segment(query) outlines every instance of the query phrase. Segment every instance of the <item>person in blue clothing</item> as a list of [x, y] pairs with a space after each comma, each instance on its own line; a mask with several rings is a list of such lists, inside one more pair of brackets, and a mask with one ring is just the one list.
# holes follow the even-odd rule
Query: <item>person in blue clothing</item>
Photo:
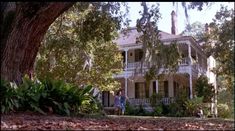
[[120, 113], [121, 111], [121, 106], [120, 99], [121, 93], [122, 92], [118, 91], [115, 96], [114, 103], [115, 111], [118, 115], [122, 114]]
[[122, 94], [120, 90], [121, 97], [120, 95], [120, 102], [122, 114], [123, 116], [125, 112], [126, 98], [124, 93], [123, 92]]

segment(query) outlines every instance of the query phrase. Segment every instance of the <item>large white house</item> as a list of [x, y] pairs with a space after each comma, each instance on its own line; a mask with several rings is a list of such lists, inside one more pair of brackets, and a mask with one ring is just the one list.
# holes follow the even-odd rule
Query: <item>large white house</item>
[[[143, 55], [142, 48], [142, 43], [136, 43], [136, 38], [141, 35], [136, 29], [135, 27], [130, 28], [129, 32], [125, 35], [121, 33], [117, 39], [116, 42], [123, 56], [123, 61], [125, 66], [122, 73], [114, 76], [121, 84], [121, 87], [124, 91], [125, 95], [129, 98], [129, 102], [134, 105], [145, 104], [150, 103], [149, 99], [153, 92], [159, 93], [163, 96], [162, 101], [165, 103], [169, 103], [173, 101], [175, 97], [177, 97], [183, 90], [187, 93], [189, 98], [193, 98], [195, 94], [194, 88], [196, 80], [199, 76], [203, 74], [209, 78], [209, 82], [214, 84], [216, 88], [216, 76], [211, 70], [215, 65], [215, 61], [213, 57], [208, 58], [194, 38], [190, 36], [186, 36], [176, 35], [177, 32], [175, 22], [172, 22], [172, 34], [161, 31], [160, 36], [161, 41], [165, 44], [171, 44], [172, 41], [177, 41], [179, 48], [182, 53], [182, 59], [179, 65], [178, 71], [174, 74], [170, 75], [166, 74], [161, 74], [164, 76], [161, 81], [157, 80], [152, 80], [150, 86], [146, 88], [146, 82], [144, 78], [144, 73], [138, 73], [140, 66], [140, 61]], [[108, 92], [103, 92], [102, 97], [103, 105], [108, 107], [109, 106], [113, 106], [114, 102], [114, 95]], [[144, 63], [143, 65], [143, 70], [148, 70]]]

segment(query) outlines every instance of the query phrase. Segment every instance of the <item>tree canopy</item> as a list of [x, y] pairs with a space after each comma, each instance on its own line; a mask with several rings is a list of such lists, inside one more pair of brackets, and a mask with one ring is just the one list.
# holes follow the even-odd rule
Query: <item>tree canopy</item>
[[[106, 11], [101, 8], [102, 2], [100, 3], [78, 3], [73, 6], [70, 10], [66, 12], [57, 19], [50, 27], [43, 42], [42, 46], [39, 51], [37, 66], [36, 70], [38, 77], [43, 77], [49, 75], [54, 78], [58, 79], [67, 80], [65, 81], [76, 83], [80, 85], [91, 84], [98, 87], [102, 90], [113, 90], [118, 88], [119, 84], [113, 79], [113, 74], [120, 72], [122, 68], [122, 57], [120, 53], [116, 44], [112, 42], [117, 35], [117, 31], [120, 27], [119, 25], [123, 16], [119, 15], [120, 19], [117, 17], [111, 15], [112, 13]], [[120, 13], [119, 12], [119, 4], [113, 4], [113, 8], [118, 8], [109, 11], [117, 10], [116, 14]]]
[[217, 61], [217, 65], [214, 71], [218, 76], [223, 77], [224, 80], [222, 80], [224, 84], [223, 85], [228, 87], [229, 89], [233, 88], [234, 76], [234, 9], [228, 10], [226, 7], [222, 6], [219, 11], [215, 14], [215, 18], [212, 20], [214, 21], [209, 24], [210, 29], [208, 34], [206, 34], [207, 37], [206, 42], [204, 45], [204, 47], [208, 53], [215, 57]]

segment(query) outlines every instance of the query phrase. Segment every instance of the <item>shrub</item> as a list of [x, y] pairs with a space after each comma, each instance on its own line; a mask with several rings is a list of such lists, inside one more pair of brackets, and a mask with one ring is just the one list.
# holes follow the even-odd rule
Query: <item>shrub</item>
[[184, 115], [184, 111], [182, 106], [181, 106], [177, 103], [171, 103], [169, 106], [169, 112], [168, 116], [177, 117], [182, 117]]
[[161, 105], [156, 106], [158, 105], [156, 105], [154, 108], [153, 115], [156, 116], [161, 116], [163, 111], [163, 109]]
[[199, 107], [203, 107], [202, 106], [203, 97], [196, 97], [192, 99], [187, 99], [189, 100], [185, 101], [186, 114], [190, 116], [194, 116], [197, 112]]
[[10, 83], [7, 82], [1, 79], [0, 90], [1, 108], [1, 113], [6, 113], [12, 111], [13, 111], [17, 108], [19, 107], [19, 103], [16, 96], [15, 86], [10, 86]]
[[162, 97], [159, 93], [157, 94], [154, 92], [150, 98], [150, 103], [152, 107], [156, 107], [155, 106], [161, 103], [160, 101]]
[[195, 87], [196, 95], [199, 97], [203, 97], [203, 102], [211, 102], [211, 99], [214, 95], [214, 86], [212, 84], [208, 84], [208, 78], [205, 76], [202, 75], [197, 79]]
[[130, 104], [127, 100], [125, 107], [125, 114], [128, 115], [135, 115], [136, 113], [136, 111], [134, 107], [130, 105]]
[[46, 112], [51, 111], [54, 113], [62, 115], [69, 115], [72, 113], [77, 114], [82, 112], [87, 113], [92, 113], [97, 111], [100, 109], [96, 102], [96, 98], [91, 94], [92, 86], [87, 86], [83, 88], [80, 88], [74, 85], [61, 81], [57, 81], [47, 78], [39, 82], [36, 80], [31, 80], [27, 77], [23, 77], [23, 83], [18, 86], [15, 85], [14, 87], [1, 81], [1, 97], [2, 113], [10, 112], [8, 111], [13, 110], [24, 111], [29, 110], [42, 113], [42, 114], [46, 114]]
[[218, 113], [218, 117], [227, 118], [229, 118], [231, 113], [231, 112], [228, 105], [226, 104], [218, 104], [217, 107]]

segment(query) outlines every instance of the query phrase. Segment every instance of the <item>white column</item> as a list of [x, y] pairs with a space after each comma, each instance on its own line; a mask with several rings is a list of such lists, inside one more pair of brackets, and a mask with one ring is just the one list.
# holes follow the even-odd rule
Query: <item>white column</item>
[[189, 61], [189, 65], [193, 64], [192, 63], [191, 52], [191, 47], [189, 43], [188, 46], [188, 53]]
[[158, 80], [155, 81], [156, 87], [156, 94], [158, 94]]
[[126, 76], [125, 78], [125, 95], [127, 98], [127, 90], [128, 82], [127, 84], [128, 80]]
[[125, 49], [125, 70], [127, 70], [127, 65], [128, 61], [127, 63], [128, 57], [128, 49]]
[[189, 78], [190, 90], [190, 99], [194, 98], [193, 97], [192, 90], [192, 70], [190, 68], [190, 74], [189, 72], [190, 77]]
[[128, 86], [127, 88], [128, 84], [127, 81], [128, 83], [128, 81], [127, 77], [128, 79], [127, 74], [127, 65], [128, 61], [127, 63], [128, 57], [128, 49], [125, 49], [125, 95], [127, 98], [127, 92]]

